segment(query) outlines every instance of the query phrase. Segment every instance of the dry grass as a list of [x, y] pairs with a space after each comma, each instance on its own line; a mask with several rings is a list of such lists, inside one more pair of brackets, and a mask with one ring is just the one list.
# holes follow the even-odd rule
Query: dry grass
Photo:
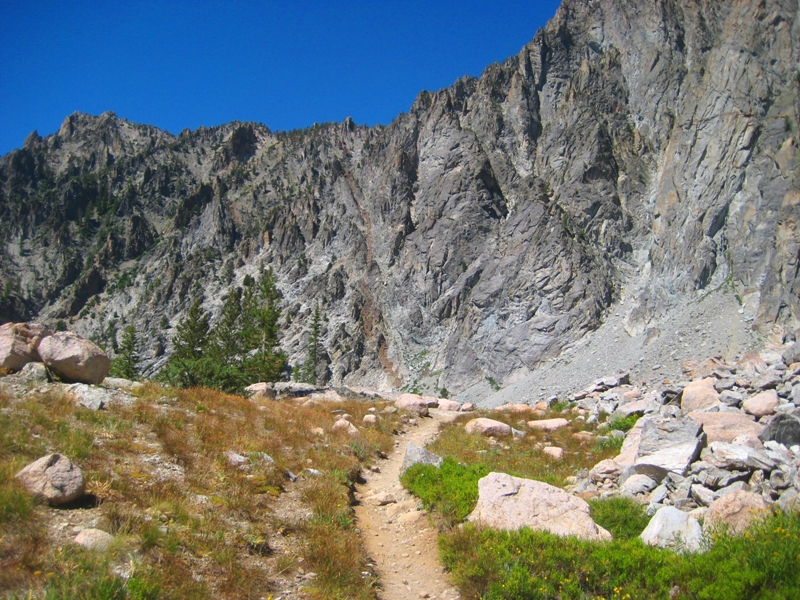
[[[353, 523], [351, 487], [361, 467], [392, 447], [396, 418], [390, 415], [375, 428], [363, 427], [360, 439], [330, 432], [333, 408], [347, 411], [357, 425], [372, 403], [350, 402], [303, 407], [293, 402], [257, 402], [205, 389], [171, 390], [150, 383], [136, 391], [137, 400], [130, 406], [113, 405], [97, 413], [77, 406], [72, 398], [56, 390], [15, 399], [0, 394], [0, 587], [11, 595], [74, 598], [262, 598], [281, 590], [299, 594], [295, 572], [301, 569], [317, 575], [301, 582], [310, 598], [375, 598], [372, 580], [362, 577], [366, 559]], [[57, 510], [34, 502], [12, 479], [19, 467], [49, 452], [61, 452], [82, 467], [93, 503]], [[114, 534], [115, 541], [106, 553], [87, 552], [71, 543], [75, 526], [95, 526]], [[232, 451], [250, 459], [244, 469], [230, 463], [225, 454]], [[302, 474], [306, 467], [323, 472], [322, 478]], [[68, 519], [69, 527], [53, 527]], [[287, 472], [301, 476], [294, 483]], [[323, 435], [311, 430], [321, 426]]]

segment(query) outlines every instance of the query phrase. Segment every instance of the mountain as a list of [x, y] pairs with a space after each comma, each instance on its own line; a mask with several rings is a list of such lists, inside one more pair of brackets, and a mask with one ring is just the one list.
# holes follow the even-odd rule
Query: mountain
[[509, 382], [533, 370], [596, 329], [615, 300], [627, 298], [624, 326], [630, 335], [640, 335], [674, 307], [709, 290], [726, 287], [755, 312], [754, 327], [772, 336], [791, 337], [800, 324], [798, 133], [800, 122], [800, 27], [797, 2], [789, 0], [565, 0], [553, 19], [515, 56], [435, 93], [421, 92], [411, 108], [388, 126], [362, 127], [349, 120], [288, 132], [273, 132], [263, 125], [237, 122], [173, 135], [108, 114], [68, 116], [57, 133], [44, 138], [32, 132], [20, 149], [0, 158], [0, 320], [68, 321], [71, 328], [109, 345], [126, 324], [134, 324], [143, 340], [143, 366], [151, 373], [163, 365], [175, 327], [196, 297], [216, 314], [227, 291], [266, 265], [274, 268], [284, 299], [283, 346], [294, 365], [303, 360], [313, 310], [318, 304], [325, 319], [323, 338], [331, 382], [392, 387], [426, 385], [456, 392], [483, 380]]

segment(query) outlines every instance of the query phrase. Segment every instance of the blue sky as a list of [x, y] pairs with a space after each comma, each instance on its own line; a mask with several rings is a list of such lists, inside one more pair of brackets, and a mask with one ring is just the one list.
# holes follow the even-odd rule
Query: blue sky
[[168, 0], [119, 2], [0, 0], [0, 156], [19, 146], [34, 128], [41, 136], [55, 132], [65, 117], [75, 111], [97, 114], [110, 110], [131, 121], [150, 124], [173, 132], [237, 120], [262, 122], [274, 130], [286, 130], [351, 117], [359, 124], [389, 123], [398, 113], [407, 111], [419, 91], [444, 88], [463, 75], [479, 75], [487, 65], [517, 53], [557, 10], [558, 0], [482, 2], [470, 0], [331, 2], [312, 0], [280, 2], [214, 1], [177, 2]]

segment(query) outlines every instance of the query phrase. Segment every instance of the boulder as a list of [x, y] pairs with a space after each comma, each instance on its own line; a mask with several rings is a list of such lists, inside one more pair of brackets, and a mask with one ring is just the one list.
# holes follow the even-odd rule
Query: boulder
[[36, 323], [6, 323], [0, 327], [0, 368], [16, 371], [21, 369], [30, 362], [42, 362], [38, 350], [41, 340], [52, 333]]
[[351, 437], [356, 437], [360, 436], [360, 433], [356, 427], [351, 423], [345, 419], [340, 419], [335, 422], [331, 428], [332, 431], [337, 432], [345, 432]]
[[777, 394], [774, 389], [769, 389], [745, 400], [742, 404], [742, 409], [747, 413], [757, 417], [761, 417], [774, 414], [776, 409], [779, 404], [779, 399]]
[[615, 462], [624, 467], [630, 466], [634, 464], [638, 451], [639, 445], [641, 441], [642, 431], [645, 423], [644, 419], [639, 419], [635, 425], [628, 432], [624, 441], [619, 455], [613, 459]]
[[560, 460], [563, 458], [564, 452], [563, 448], [552, 446], [547, 446], [542, 449], [543, 453], [547, 455], [556, 460]]
[[656, 468], [652, 473], [638, 468], [638, 472], [657, 476], [660, 470], [684, 475], [693, 461], [697, 458], [705, 442], [705, 437], [699, 424], [689, 418], [669, 418], [653, 416], [641, 418], [642, 431], [634, 466], [651, 467]]
[[276, 393], [271, 383], [265, 382], [259, 382], [248, 386], [244, 389], [245, 393], [253, 400], [274, 400], [276, 397]]
[[694, 411], [706, 410], [712, 407], [720, 404], [719, 394], [714, 387], [715, 378], [708, 377], [706, 378], [693, 381], [686, 386], [682, 393], [680, 403], [681, 409], [684, 414]]
[[324, 388], [302, 382], [275, 382], [272, 386], [275, 393], [279, 396], [302, 397], [308, 396], [316, 392], [323, 392]]
[[623, 484], [620, 487], [620, 494], [633, 496], [648, 493], [657, 487], [657, 482], [648, 476], [643, 474], [633, 474], [625, 480]]
[[90, 384], [100, 384], [108, 373], [110, 368], [110, 360], [103, 350], [92, 342], [72, 332], [57, 332], [43, 339], [39, 346], [39, 353], [45, 365], [54, 373], [61, 378], [69, 381]]
[[518, 404], [504, 404], [496, 407], [491, 410], [498, 412], [505, 412], [514, 414], [518, 414], [529, 413], [534, 409], [530, 405], [517, 403]]
[[444, 411], [450, 411], [457, 412], [461, 410], [461, 405], [459, 402], [447, 399], [440, 399], [439, 402], [438, 409]]
[[486, 418], [477, 418], [469, 421], [465, 426], [465, 431], [470, 434], [479, 434], [484, 436], [507, 437], [512, 435], [512, 428], [508, 425], [499, 421]]
[[697, 520], [688, 514], [672, 506], [664, 506], [657, 511], [639, 537], [646, 544], [663, 548], [673, 548], [679, 551], [687, 551], [694, 552], [701, 549], [703, 538], [702, 528]]
[[529, 428], [542, 431], [554, 431], [560, 429], [569, 425], [569, 420], [562, 418], [555, 418], [553, 419], [549, 419], [529, 421], [527, 424]]
[[765, 515], [769, 507], [761, 495], [751, 492], [739, 490], [729, 493], [719, 498], [712, 503], [706, 513], [703, 528], [707, 530], [726, 525], [731, 533], [741, 533], [754, 519]]
[[775, 468], [776, 464], [764, 451], [749, 446], [719, 442], [712, 442], [703, 452], [702, 456], [703, 460], [710, 463], [719, 468], [727, 470], [764, 470], [768, 472]]
[[757, 437], [764, 429], [764, 425], [757, 423], [752, 419], [739, 413], [717, 412], [692, 412], [687, 416], [701, 425], [707, 437], [707, 443], [719, 441], [731, 443], [737, 436], [746, 435]]
[[114, 539], [112, 535], [100, 529], [88, 528], [81, 530], [74, 539], [74, 542], [88, 549], [92, 550], [105, 551]]
[[605, 459], [596, 464], [590, 471], [589, 475], [592, 480], [598, 482], [607, 479], [618, 479], [624, 468], [612, 459]]
[[611, 534], [594, 522], [591, 517], [588, 504], [583, 500], [560, 489], [542, 482], [514, 477], [504, 473], [494, 472], [479, 480], [479, 495], [475, 510], [467, 517], [469, 521], [478, 522], [487, 527], [504, 530], [517, 530], [523, 527], [528, 527], [534, 530], [544, 530], [560, 536], [568, 536], [573, 535], [583, 539], [598, 541], [611, 539]]
[[460, 411], [463, 412], [470, 412], [475, 410], [476, 408], [474, 403], [469, 402], [461, 405]]
[[378, 423], [378, 419], [377, 415], [373, 414], [365, 414], [362, 420], [362, 423], [367, 424], [373, 425]]
[[85, 481], [81, 469], [65, 456], [58, 454], [49, 454], [31, 463], [18, 472], [15, 476], [28, 491], [43, 499], [53, 506], [64, 504], [81, 497], [85, 491]]
[[113, 397], [109, 391], [100, 387], [92, 386], [82, 383], [78, 383], [67, 386], [68, 393], [73, 396], [80, 405], [91, 410], [99, 410], [105, 407], [113, 401]]
[[766, 427], [758, 437], [763, 442], [773, 440], [787, 447], [800, 444], [800, 414], [800, 410], [793, 413], [777, 415]]
[[407, 445], [403, 462], [400, 471], [401, 476], [408, 468], [415, 464], [431, 465], [438, 468], [443, 464], [443, 458], [410, 442]]
[[403, 393], [395, 400], [395, 407], [401, 410], [415, 413], [421, 416], [425, 416], [429, 415], [427, 402], [420, 396], [415, 394]]

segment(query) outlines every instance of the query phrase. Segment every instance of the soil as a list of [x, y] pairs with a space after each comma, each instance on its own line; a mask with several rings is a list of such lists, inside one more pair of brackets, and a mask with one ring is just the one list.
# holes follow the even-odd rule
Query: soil
[[380, 600], [405, 600], [421, 598], [433, 598], [454, 600], [460, 597], [458, 591], [450, 582], [438, 559], [436, 528], [414, 497], [403, 488], [399, 481], [400, 470], [408, 442], [422, 447], [435, 438], [440, 425], [453, 420], [459, 413], [431, 409], [429, 417], [415, 419], [405, 432], [398, 435], [394, 450], [388, 458], [377, 465], [379, 472], [365, 473], [365, 483], [357, 486], [355, 514], [367, 552], [381, 583]]

